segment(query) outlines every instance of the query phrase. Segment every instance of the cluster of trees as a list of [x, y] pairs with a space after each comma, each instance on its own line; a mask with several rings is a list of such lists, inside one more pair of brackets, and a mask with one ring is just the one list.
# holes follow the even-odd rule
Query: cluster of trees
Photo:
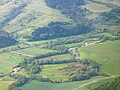
[[10, 34], [4, 31], [0, 30], [0, 48], [6, 47], [12, 45], [16, 44], [18, 42], [10, 36]]
[[120, 10], [119, 8], [116, 8], [110, 11], [111, 12], [106, 12], [102, 13], [102, 17], [103, 23], [110, 24], [119, 24], [120, 22], [120, 17], [119, 19], [120, 14], [119, 16]]
[[91, 32], [92, 30], [89, 26], [81, 25], [72, 26], [66, 27], [68, 26], [63, 26], [56, 24], [58, 25], [55, 24], [50, 26], [39, 28], [33, 32], [30, 40], [32, 41], [45, 40], [57, 38], [62, 37], [71, 36], [75, 35], [84, 34]]
[[78, 69], [71, 75], [70, 80], [71, 81], [78, 81], [85, 80], [89, 79], [94, 76], [101, 75], [101, 73], [100, 69], [101, 65], [98, 63], [90, 59], [83, 59], [85, 60], [81, 60], [80, 63], [81, 64], [85, 66]]
[[65, 50], [67, 51], [55, 52], [49, 52], [45, 54], [39, 54], [33, 57], [34, 59], [38, 59], [48, 57], [58, 55], [65, 54], [69, 51]]
[[9, 86], [8, 90], [19, 90], [19, 88], [17, 88], [23, 85], [28, 82], [30, 78], [24, 77], [26, 76], [18, 75], [13, 75], [15, 76], [10, 76], [18, 81], [16, 81], [16, 82]]
[[49, 44], [49, 45], [44, 46], [44, 48], [55, 50], [66, 53], [68, 53], [68, 47], [67, 47], [60, 45]]
[[0, 77], [4, 77], [6, 75], [4, 73], [0, 72]]
[[0, 36], [0, 48], [1, 48], [13, 45], [17, 43], [17, 41], [9, 37]]
[[113, 80], [109, 82], [99, 86], [93, 90], [120, 90], [120, 76], [119, 76], [117, 77]]
[[84, 7], [84, 9], [79, 6], [84, 5], [86, 4], [85, 0], [45, 0], [48, 6], [56, 9], [61, 10], [61, 12], [67, 16], [68, 16], [73, 20], [77, 22], [83, 23], [86, 24], [90, 21], [86, 18], [84, 17], [90, 13], [92, 12], [90, 12], [86, 9]]
[[79, 6], [85, 4], [84, 0], [45, 0], [48, 6], [54, 8], [59, 9], [68, 8], [70, 6]]

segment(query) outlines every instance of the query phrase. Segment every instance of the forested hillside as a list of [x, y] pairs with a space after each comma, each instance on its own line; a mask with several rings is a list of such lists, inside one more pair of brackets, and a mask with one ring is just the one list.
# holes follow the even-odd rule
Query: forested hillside
[[0, 90], [120, 90], [120, 43], [120, 0], [0, 0]]
[[0, 48], [8, 46], [13, 45], [17, 43], [17, 41], [10, 36], [9, 33], [8, 33], [4, 31], [0, 31]]

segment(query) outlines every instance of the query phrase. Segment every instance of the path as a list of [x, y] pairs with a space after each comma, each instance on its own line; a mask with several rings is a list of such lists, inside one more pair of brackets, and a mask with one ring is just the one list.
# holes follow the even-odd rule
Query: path
[[98, 82], [96, 81], [98, 80], [94, 80], [92, 81], [82, 85], [77, 88], [76, 88], [72, 90], [79, 90], [79, 89], [84, 87], [90, 84]]
[[14, 51], [10, 51], [14, 54], [17, 54], [30, 57], [35, 57], [33, 55], [25, 54], [18, 52]]
[[94, 80], [82, 85], [77, 88], [73, 89], [74, 90], [78, 90], [84, 87], [93, 83], [95, 83], [101, 80], [103, 80], [111, 78], [117, 77], [117, 74], [116, 76], [112, 76], [103, 78], [102, 79]]

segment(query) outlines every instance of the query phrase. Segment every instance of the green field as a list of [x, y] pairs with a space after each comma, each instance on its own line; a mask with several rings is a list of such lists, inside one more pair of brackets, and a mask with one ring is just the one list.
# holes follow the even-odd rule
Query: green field
[[26, 86], [21, 87], [22, 90], [90, 90], [85, 87], [79, 88], [80, 86], [85, 84], [91, 81], [103, 78], [105, 77], [95, 77], [93, 78], [92, 78], [88, 80], [75, 82], [61, 83], [62, 84], [54, 83], [48, 83], [44, 82], [46, 83], [37, 81], [32, 81], [31, 83], [24, 85]]
[[29, 47], [31, 48], [22, 49], [14, 51], [18, 53], [25, 54], [26, 56], [29, 55], [34, 55], [32, 56], [40, 54], [45, 54], [49, 52], [57, 52], [54, 50], [44, 49], [36, 47]]
[[45, 65], [44, 64], [43, 69], [41, 73], [41, 74], [43, 77], [50, 78], [52, 80], [68, 80], [69, 76], [69, 75], [61, 70], [62, 69], [68, 66], [70, 64], [54, 64], [50, 65]]
[[93, 89], [98, 87], [99, 86], [107, 83], [113, 80], [115, 78], [111, 78], [107, 79], [104, 79], [104, 83], [103, 80], [98, 81], [98, 82], [87, 85], [86, 88], [89, 88], [90, 90], [94, 90]]
[[90, 46], [84, 47], [79, 48], [80, 55], [81, 59], [86, 58], [90, 58], [97, 61], [98, 62], [102, 64], [102, 71], [107, 72], [105, 73], [113, 74], [117, 75], [120, 74], [120, 67], [119, 69], [120, 65], [120, 46], [119, 48], [120, 44], [120, 41], [119, 40], [117, 41], [109, 41], [105, 42]]
[[14, 81], [14, 80], [6, 76], [7, 77], [0, 78], [0, 90], [8, 90], [9, 85], [13, 83]]
[[55, 61], [58, 61], [69, 60], [73, 59], [73, 56], [69, 54], [64, 54], [60, 55], [57, 55], [45, 58], [41, 59], [38, 60], [51, 60], [51, 59]]
[[10, 73], [11, 72], [13, 67], [20, 63], [25, 57], [26, 56], [23, 56], [15, 54], [9, 53], [11, 52], [8, 52], [0, 54], [0, 72], [6, 73]]

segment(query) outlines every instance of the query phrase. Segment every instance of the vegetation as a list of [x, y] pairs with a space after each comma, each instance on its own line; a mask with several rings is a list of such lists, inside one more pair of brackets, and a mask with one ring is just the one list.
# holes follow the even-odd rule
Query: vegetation
[[9, 33], [8, 33], [4, 31], [0, 30], [0, 48], [1, 48], [13, 45], [17, 43], [17, 41], [10, 36]]
[[103, 74], [100, 72], [100, 66], [97, 62], [87, 59], [83, 60], [80, 61], [81, 67], [82, 68], [77, 69], [74, 73], [73, 72], [71, 76], [73, 77], [69, 78], [73, 81], [79, 81], [89, 79], [94, 76], [101, 75]]
[[[112, 89], [119, 90], [119, 86], [120, 78], [118, 77], [120, 69], [119, 66], [120, 61], [119, 58], [120, 48], [119, 50], [120, 42], [120, 10], [118, 5], [113, 3], [113, 4], [106, 2], [108, 0], [34, 0], [16, 0], [2, 0], [0, 3], [0, 39], [0, 90], [20, 90], [18, 89], [26, 90], [37, 89], [48, 90], [57, 90], [61, 89], [66, 90], [114, 90]], [[117, 0], [114, 2], [118, 2]]]
[[89, 32], [93, 30], [88, 26], [81, 25], [83, 26], [79, 25], [74, 26], [76, 27], [71, 27], [61, 26], [61, 24], [59, 25], [55, 23], [54, 24], [54, 25], [49, 24], [49, 25], [50, 26], [46, 27], [39, 28], [32, 33], [32, 35], [31, 40], [34, 41], [42, 40], [51, 39], [62, 37], [71, 36], [76, 35], [89, 33]]
[[120, 77], [118, 77], [113, 80], [109, 82], [98, 87], [93, 90], [119, 90], [120, 88]]
[[82, 60], [84, 58], [90, 58], [95, 60], [101, 64], [103, 65], [101, 69], [103, 69], [101, 70], [110, 74], [114, 74], [119, 75], [119, 70], [118, 66], [119, 68], [119, 62], [120, 64], [119, 59], [119, 55], [120, 51], [119, 47], [120, 41], [119, 40], [115, 41], [111, 41], [105, 42], [90, 46], [86, 47], [81, 47], [79, 50]]

